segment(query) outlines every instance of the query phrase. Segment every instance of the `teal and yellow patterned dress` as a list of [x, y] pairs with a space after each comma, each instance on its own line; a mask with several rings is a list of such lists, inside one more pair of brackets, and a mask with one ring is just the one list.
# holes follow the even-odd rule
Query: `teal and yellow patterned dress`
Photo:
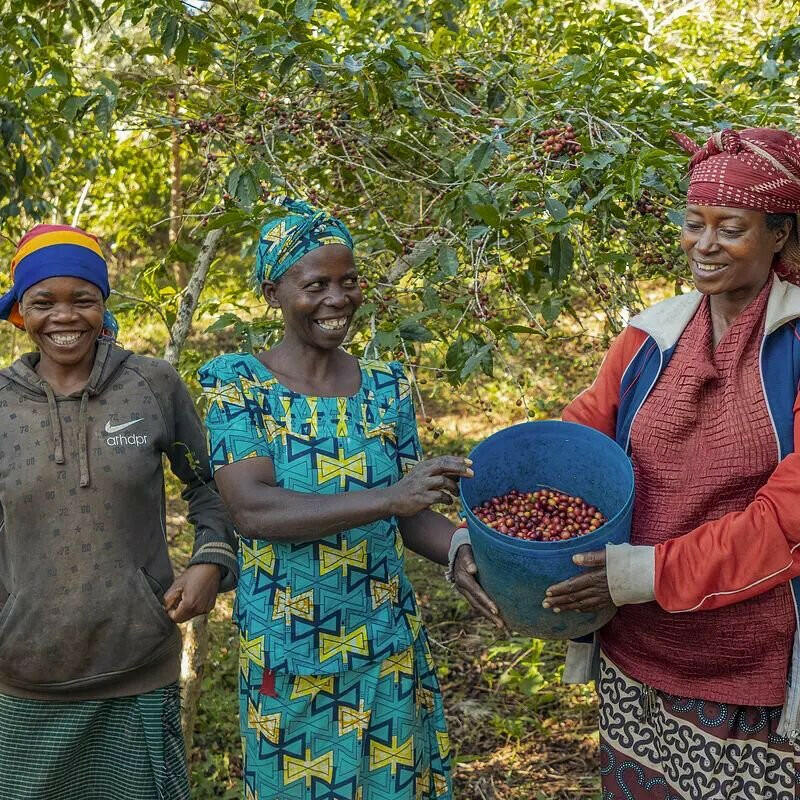
[[[239, 582], [235, 615], [240, 631], [240, 717], [243, 742], [245, 798], [264, 800], [451, 800], [449, 744], [438, 682], [412, 588], [404, 571], [404, 546], [395, 518], [388, 518], [312, 541], [295, 544], [241, 538]], [[207, 421], [212, 467], [216, 469], [240, 459], [267, 457], [274, 463], [277, 486], [294, 491], [327, 494], [389, 486], [421, 458], [410, 386], [399, 363], [361, 361], [361, 389], [350, 397], [313, 397], [285, 388], [255, 356], [235, 353], [214, 358], [198, 373], [208, 401]]]

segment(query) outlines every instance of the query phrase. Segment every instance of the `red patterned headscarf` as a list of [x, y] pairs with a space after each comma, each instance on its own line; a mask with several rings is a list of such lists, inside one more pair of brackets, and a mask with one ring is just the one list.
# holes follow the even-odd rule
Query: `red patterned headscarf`
[[698, 205], [732, 207], [774, 213], [798, 215], [795, 231], [780, 254], [781, 263], [775, 270], [796, 282], [800, 276], [800, 243], [797, 238], [800, 231], [800, 139], [785, 131], [767, 128], [750, 128], [738, 131], [729, 129], [716, 133], [701, 147], [683, 133], [673, 133], [674, 137], [684, 150], [693, 154], [689, 165], [690, 181], [687, 198], [689, 203]]

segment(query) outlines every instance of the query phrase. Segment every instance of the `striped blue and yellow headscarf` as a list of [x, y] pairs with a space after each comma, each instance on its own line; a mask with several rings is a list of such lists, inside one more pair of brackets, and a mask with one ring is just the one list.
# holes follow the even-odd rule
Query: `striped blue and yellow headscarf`
[[[74, 226], [41, 224], [31, 229], [21, 240], [11, 262], [12, 289], [0, 298], [0, 319], [6, 319], [20, 329], [24, 329], [24, 323], [19, 310], [19, 304], [25, 292], [37, 283], [52, 277], [76, 277], [98, 286], [105, 301], [110, 293], [107, 265], [96, 236]], [[107, 338], [115, 339], [118, 331], [118, 324], [110, 311], [105, 312], [102, 335]]]
[[306, 254], [324, 245], [341, 244], [352, 250], [354, 246], [352, 238], [345, 224], [335, 217], [304, 202], [284, 198], [278, 203], [290, 213], [269, 221], [261, 228], [253, 276], [254, 289], [259, 292], [263, 280], [276, 281]]

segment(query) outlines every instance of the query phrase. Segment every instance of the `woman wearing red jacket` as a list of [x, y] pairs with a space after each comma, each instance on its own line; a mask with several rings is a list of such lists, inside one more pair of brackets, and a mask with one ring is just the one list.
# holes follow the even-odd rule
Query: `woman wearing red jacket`
[[[800, 561], [800, 314], [798, 215], [800, 208], [800, 139], [778, 130], [752, 129], [717, 133], [701, 148], [682, 136], [676, 137], [692, 154], [687, 208], [681, 238], [697, 290], [655, 305], [634, 318], [608, 352], [595, 383], [566, 408], [562, 418], [598, 428], [627, 449], [634, 466], [636, 488], [631, 543], [575, 558], [588, 571], [550, 589], [544, 605], [556, 611], [595, 609], [613, 602], [619, 611], [590, 644], [571, 644], [565, 672], [568, 682], [596, 678], [600, 702], [601, 774], [604, 800], [716, 800], [724, 798], [800, 798], [800, 762], [794, 751], [800, 732], [800, 638], [797, 631]], [[474, 568], [469, 548], [455, 543], [455, 581], [470, 584]]]

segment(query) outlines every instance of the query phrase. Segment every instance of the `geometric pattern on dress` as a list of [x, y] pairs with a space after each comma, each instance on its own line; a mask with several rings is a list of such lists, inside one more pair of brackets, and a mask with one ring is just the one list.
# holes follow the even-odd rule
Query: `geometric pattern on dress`
[[[242, 538], [239, 557], [241, 571], [235, 613], [241, 636], [240, 661], [244, 677], [252, 666], [303, 675], [334, 674], [375, 663], [409, 647], [420, 626], [414, 592], [405, 574], [403, 544], [395, 518], [377, 521], [313, 541], [299, 543], [267, 542]], [[360, 360], [361, 387], [349, 397], [316, 397], [299, 394], [282, 385], [260, 360], [249, 354], [228, 354], [213, 359], [198, 372], [208, 404], [206, 421], [212, 470], [245, 458], [268, 457], [273, 461], [277, 485], [292, 491], [329, 494], [388, 486], [399, 480], [421, 457], [411, 389], [400, 363]]]
[[244, 758], [245, 797], [260, 800], [279, 798], [283, 800], [452, 800], [450, 750], [441, 695], [424, 631], [420, 632], [412, 644], [387, 659], [334, 675], [305, 677], [278, 672], [275, 677], [275, 698], [260, 693], [262, 670], [254, 666], [248, 677], [240, 674], [240, 713]]

